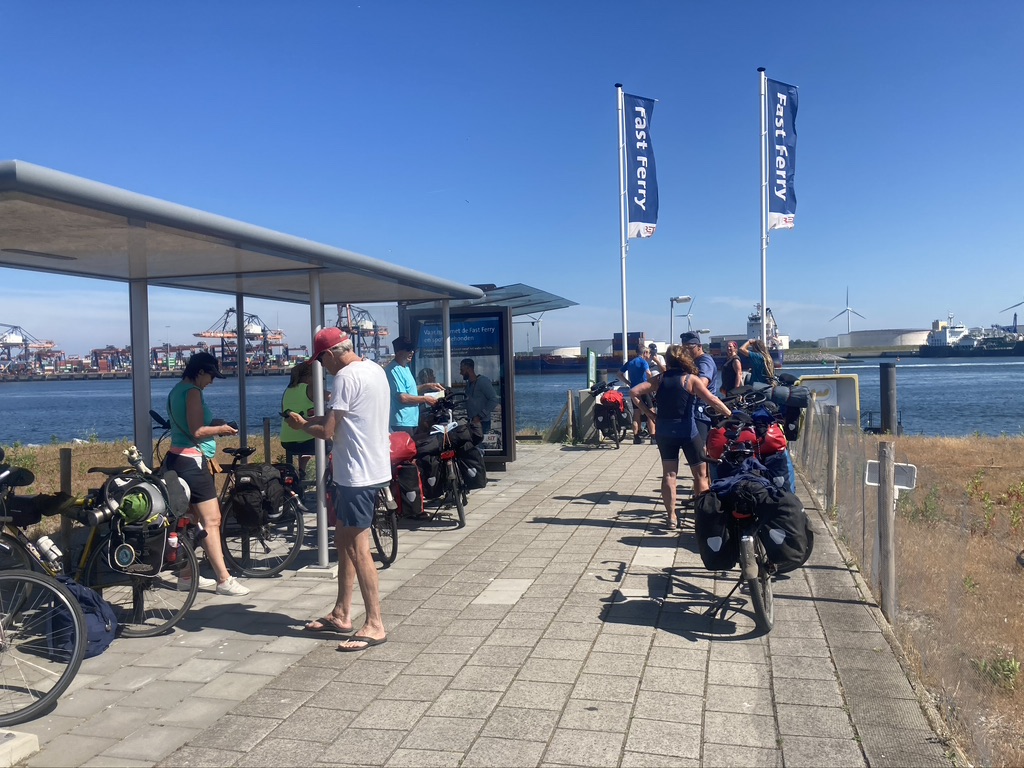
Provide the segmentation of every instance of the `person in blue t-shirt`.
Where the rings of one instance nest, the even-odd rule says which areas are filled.
[[[711,355],[705,353],[698,334],[691,332],[686,332],[681,335],[681,343],[687,356],[691,358],[698,370],[698,374],[709,391],[714,392],[714,383],[718,373],[716,365]],[[705,444],[711,427],[711,419],[705,412],[704,403],[697,403],[694,416],[701,439]]]
[[[649,380],[650,372],[650,349],[641,343],[637,350],[636,356],[620,367],[620,373],[624,374],[631,388]],[[633,397],[633,444],[640,444],[644,441],[641,435],[641,423],[645,416],[637,402],[638,397]],[[654,419],[648,419],[648,430],[653,443],[654,442],[656,427]],[[641,395],[649,409],[653,411],[654,406],[653,399],[648,395]]]
[[[394,358],[385,368],[391,392],[391,403],[389,427],[391,432],[404,432],[412,434],[419,425],[420,405],[432,403],[433,399],[422,394],[433,391],[443,392],[444,386],[435,382],[418,385],[409,367],[415,350],[413,343],[408,338],[400,337],[393,342]]]

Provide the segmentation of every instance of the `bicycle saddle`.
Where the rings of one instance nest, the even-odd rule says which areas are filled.
[[[240,458],[248,457],[256,452],[256,447],[247,447],[245,448],[223,448],[222,451],[226,454]]]

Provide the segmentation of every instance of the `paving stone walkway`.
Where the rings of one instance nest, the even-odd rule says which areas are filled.
[[[303,572],[247,583],[254,592],[242,601],[205,594],[173,635],[148,639],[119,639],[104,655],[88,661],[53,713],[17,729],[38,736],[40,748],[24,766],[944,766],[950,763],[878,621],[879,612],[848,568],[809,496],[802,494],[818,534],[809,565],[776,582],[776,627],[767,637],[757,633],[746,597],[722,618],[712,621],[701,613],[735,581],[702,568],[687,513],[682,532],[661,528],[660,463],[654,447],[625,445],[621,449],[522,444],[516,460],[484,490],[472,493],[466,529],[428,524],[400,532],[400,558],[380,575],[389,642],[359,653],[338,653],[336,641],[300,631],[303,621],[322,615],[334,603],[335,581]]]

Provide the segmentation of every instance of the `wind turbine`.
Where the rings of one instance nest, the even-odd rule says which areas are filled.
[[[865,317],[855,310],[850,307],[849,296],[849,290],[847,286],[846,295],[846,308],[830,319],[830,322],[835,319],[836,319],[845,313],[847,316],[848,330],[848,334],[852,333],[851,324],[851,319],[850,315],[854,314],[863,319],[867,319]]]
[[[692,325],[692,309],[695,302],[695,298],[692,298],[687,308],[687,312],[685,316],[687,320],[687,328],[688,332],[693,332]]]
[[[1000,311],[1003,312],[1008,311],[1017,307],[1024,305],[1024,300],[1002,310]]]

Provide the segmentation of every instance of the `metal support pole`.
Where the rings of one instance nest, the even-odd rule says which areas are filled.
[[[70,448],[62,447],[59,451],[59,475],[61,492],[69,496],[72,496],[72,452]],[[61,514],[60,533],[60,547],[67,553],[71,552],[71,541],[73,522],[69,516]],[[71,561],[71,557],[65,557],[65,572],[69,572]]]
[[[881,610],[890,623],[894,621],[896,604],[895,590],[894,537],[895,507],[895,454],[893,441],[880,441],[878,451],[879,473],[878,500],[878,528],[879,560],[877,566]]]
[[[320,568],[327,568],[329,563],[330,548],[327,531],[326,492],[323,480],[326,463],[326,443],[322,440],[315,440],[315,457],[317,477],[317,489],[316,508],[318,560],[316,565]],[[323,328],[323,311],[319,273],[310,270],[309,279],[310,297],[311,349],[313,349],[312,340],[317,332]],[[313,361],[313,398],[316,416],[323,416],[325,412],[324,403],[323,369],[319,362]]]

